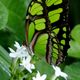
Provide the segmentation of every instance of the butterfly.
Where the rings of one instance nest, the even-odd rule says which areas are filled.
[[[29,49],[29,51],[33,52],[35,55],[42,59],[45,59],[49,64],[53,63],[57,65],[58,65],[62,62],[63,62],[67,55],[67,50],[69,47],[69,38],[70,28],[68,18],[68,8],[69,10],[68,4],[68,0],[32,0],[28,8],[26,18],[26,24],[25,28],[26,34],[26,44]]]

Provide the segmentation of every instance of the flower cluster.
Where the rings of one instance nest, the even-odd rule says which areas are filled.
[[[31,54],[30,56],[25,46],[22,45],[21,47],[18,42],[15,42],[14,46],[16,47],[16,51],[15,51],[11,48],[9,48],[11,52],[9,55],[10,57],[15,58],[20,58],[21,60],[20,66],[21,65],[22,66],[31,73],[32,73],[32,69],[35,69],[35,67],[31,62]]]
[[[18,42],[15,42],[14,46],[16,47],[16,51],[11,48],[9,48],[9,49],[11,53],[10,52],[9,56],[14,59],[17,58],[18,59],[19,57],[21,61],[20,66],[22,66],[28,71],[31,73],[32,73],[32,70],[35,69],[35,65],[31,63],[32,56],[29,54],[27,49],[26,46],[22,46],[24,45],[20,46]],[[56,80],[56,78],[60,76],[64,78],[66,80],[67,80],[68,75],[66,73],[62,72],[60,68],[57,66],[52,65],[52,66],[55,71],[55,73],[53,77],[52,76],[52,80]],[[44,74],[41,76],[39,71],[37,71],[36,77],[33,77],[32,80],[46,80],[47,76],[48,75]]]

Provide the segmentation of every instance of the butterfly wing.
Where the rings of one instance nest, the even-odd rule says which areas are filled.
[[[48,63],[52,63],[52,61],[57,64],[63,61],[64,57],[66,56],[67,50],[69,46],[69,29],[68,22],[67,18],[68,20],[68,15],[67,11],[68,9],[66,5],[68,5],[65,3],[69,0],[33,0],[29,6],[27,13],[26,22],[26,43],[35,54],[40,57],[45,57],[46,54],[46,59]]]

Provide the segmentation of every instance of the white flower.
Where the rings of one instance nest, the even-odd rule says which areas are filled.
[[[12,48],[9,48],[9,49],[11,53],[9,55],[10,57],[15,58],[20,58],[27,57],[29,54],[25,46],[22,45],[21,47],[18,42],[15,42],[14,46],[17,48],[15,52]]]
[[[34,65],[30,63],[31,59],[31,56],[30,56],[26,47],[22,45],[21,47],[18,42],[15,42],[14,46],[16,47],[16,51],[15,51],[11,48],[9,48],[11,52],[9,55],[10,57],[15,58],[20,58],[20,59],[22,63],[20,65],[24,66],[24,68],[25,68],[31,73],[32,73],[32,69],[35,69],[35,66]]]
[[[45,80],[47,76],[46,74],[45,74],[41,76],[40,75],[39,71],[38,70],[36,77],[31,78],[34,80]]]
[[[35,66],[34,65],[30,63],[31,59],[31,56],[28,56],[25,60],[25,58],[22,59],[22,63],[20,65],[24,66],[24,68],[25,68],[31,73],[32,73],[32,69],[35,69]]]
[[[54,80],[58,77],[60,76],[64,78],[66,80],[67,80],[68,75],[66,73],[62,72],[60,68],[57,66],[52,65],[53,69],[55,70],[55,74],[53,78],[51,79]]]

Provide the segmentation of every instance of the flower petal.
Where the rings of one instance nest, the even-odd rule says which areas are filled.
[[[36,80],[36,78],[34,77],[31,79]]]
[[[10,52],[12,53],[16,52],[11,48],[9,48]]]
[[[47,76],[45,73],[43,76],[42,74],[42,79],[45,80]]]
[[[61,73],[61,77],[65,78],[67,80],[68,75],[66,73],[62,72]]]
[[[54,80],[58,77],[60,76],[64,78],[66,80],[67,80],[68,75],[66,73],[62,72],[60,68],[57,66],[52,65],[53,69],[55,70],[55,74],[52,80]]]
[[[34,80],[45,80],[47,76],[46,74],[45,74],[41,76],[40,77],[40,73],[41,72],[37,71],[36,77],[31,78]]]
[[[31,69],[35,69],[35,67],[32,63],[31,65]]]
[[[35,69],[35,66],[34,65],[30,63],[31,59],[31,58],[30,54],[27,58],[22,58],[22,63],[19,65],[25,66],[23,67],[27,69],[25,70],[27,70],[31,73],[32,73],[32,69]]]
[[[10,53],[9,56],[13,58],[16,58],[17,55],[14,53]]]
[[[30,67],[28,66],[24,67],[31,73],[32,73],[32,71]]]
[[[18,42],[16,40],[14,46],[18,49],[20,49],[21,48]]]

